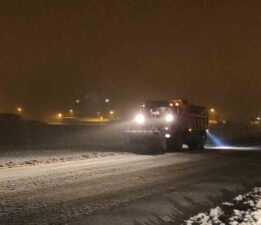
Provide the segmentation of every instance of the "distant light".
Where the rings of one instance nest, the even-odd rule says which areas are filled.
[[[112,109],[110,112],[110,115],[114,115],[114,111]]]
[[[214,113],[216,111],[214,110],[216,109],[212,108],[211,107],[210,112]]]
[[[58,118],[62,118],[63,117],[62,113],[58,113],[57,116]]]
[[[175,107],[176,105],[178,108],[179,104],[180,103],[175,103]]]
[[[143,105],[141,107],[145,108],[145,104],[141,104]]]
[[[109,103],[110,101],[111,100],[107,98],[106,100],[105,98],[105,103]]]
[[[23,111],[24,110],[20,107],[18,107],[17,110],[19,113]]]
[[[191,132],[192,132],[192,128],[189,128],[188,131]]]
[[[261,120],[261,118],[259,117],[255,118],[259,121]]]
[[[103,117],[101,115],[100,120],[103,120]]]
[[[72,115],[74,111],[73,110],[73,109],[70,109],[69,111]]]
[[[80,100],[78,99],[77,98],[75,102],[77,103],[80,103]]]
[[[173,107],[173,103],[170,103],[169,106],[172,107]]]
[[[209,129],[206,129],[207,134],[209,131]]]
[[[165,134],[165,138],[170,138],[172,136],[169,134]]]
[[[167,127],[165,127],[165,130],[169,130],[169,128]]]

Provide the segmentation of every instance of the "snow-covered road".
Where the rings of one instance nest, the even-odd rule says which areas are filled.
[[[249,186],[257,184],[261,181],[260,173],[261,169],[260,161],[261,155],[257,153],[244,153],[208,151],[204,152],[182,153],[171,153],[160,155],[140,155],[128,153],[116,153],[96,155],[96,157],[78,157],[68,160],[56,160],[46,163],[45,159],[35,164],[18,163],[8,168],[8,164],[0,168],[0,224],[133,224],[143,224],[140,222],[158,218],[171,218],[171,221],[175,221],[174,211],[178,212],[178,207],[189,201],[183,198],[188,195],[194,202],[196,197],[199,204],[208,206],[212,202],[207,200],[206,194],[222,199],[225,190],[231,194],[245,190]],[[184,216],[189,213],[183,208]],[[66,158],[60,154],[57,158]],[[185,207],[189,208],[190,203]]]

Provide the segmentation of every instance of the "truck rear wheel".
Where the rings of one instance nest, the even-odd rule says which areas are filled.
[[[205,147],[206,142],[207,140],[207,136],[205,132],[200,135],[201,136],[200,139],[201,139],[200,142],[200,149],[204,149]]]

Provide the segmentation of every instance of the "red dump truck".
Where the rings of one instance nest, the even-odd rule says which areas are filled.
[[[207,108],[190,104],[185,100],[164,100],[162,101],[146,101],[140,108],[134,119],[131,123],[127,131],[130,143],[138,143],[150,145],[150,144],[155,142],[155,140],[160,140],[168,151],[177,151],[182,149],[183,144],[187,145],[191,149],[203,149],[205,145],[207,137],[208,121],[208,112]]]

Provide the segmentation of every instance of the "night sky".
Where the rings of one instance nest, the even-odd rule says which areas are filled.
[[[244,118],[261,114],[261,2],[247,0],[227,1],[195,0],[191,1],[181,0],[158,1],[140,0],[91,0],[53,1],[27,0],[0,0],[0,112],[12,111],[18,105],[23,106],[30,115],[46,114],[71,108],[75,99],[91,93],[98,93],[103,96],[109,96],[117,107],[128,108],[147,99],[184,98],[197,104],[214,107],[228,118]]]

